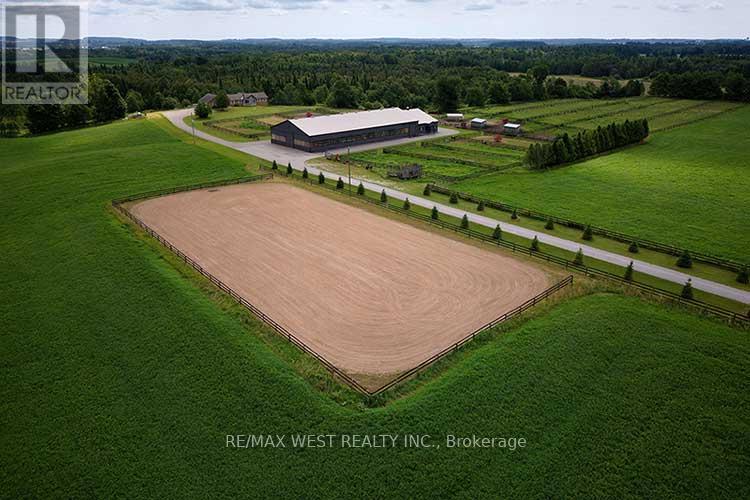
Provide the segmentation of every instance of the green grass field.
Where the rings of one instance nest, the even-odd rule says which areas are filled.
[[[243,175],[245,162],[239,153],[224,156],[216,145],[191,145],[153,120],[141,120],[27,139],[0,140],[0,176],[4,189],[0,238],[5,271],[0,281],[1,383],[0,481],[3,497],[286,496],[314,498],[491,496],[520,497],[643,496],[675,497],[748,496],[750,341],[746,334],[714,322],[626,297],[599,294],[573,300],[487,336],[411,386],[410,391],[384,407],[369,409],[346,391],[334,398],[323,374],[315,388],[301,372],[310,364],[255,320],[237,311],[153,242],[116,217],[109,207],[110,199],[142,191]],[[430,444],[442,444],[446,435],[526,438],[528,447],[514,451],[483,449],[226,449],[226,434],[430,434]]]
[[[452,185],[455,189],[635,235],[746,262],[750,261],[750,236],[747,231],[747,215],[750,211],[747,194],[749,188],[747,153],[750,149],[750,138],[745,127],[750,119],[750,106],[690,125],[654,135],[646,145],[629,148],[616,153],[571,166],[546,172],[517,171],[487,175]]]

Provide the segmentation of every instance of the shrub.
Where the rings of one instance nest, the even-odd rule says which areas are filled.
[[[318,183],[320,184],[324,184],[325,182],[325,177],[323,173],[321,172],[320,171],[318,178]]]
[[[431,188],[429,184],[427,184],[424,189],[423,194],[425,196],[430,196],[431,194]]]
[[[273,160],[272,165],[272,170],[278,170],[278,165],[276,161],[277,160]]]
[[[676,265],[681,268],[692,268],[693,264],[691,256],[689,252],[686,249],[682,254],[677,260]]]
[[[468,229],[469,227],[469,220],[467,214],[464,214],[464,215],[461,221],[461,228],[464,229]]]
[[[309,175],[307,168],[306,167],[303,169],[302,178],[304,179],[308,179]]]
[[[545,225],[545,229],[548,230],[554,230],[554,223],[552,219],[548,219]]]
[[[532,241],[531,246],[532,247],[530,247],[532,251],[539,251],[539,241],[537,236],[536,235]]]
[[[364,186],[362,182],[360,182],[357,189],[357,194],[360,195],[360,196],[365,194],[365,190]]]
[[[211,107],[207,104],[203,102],[198,103],[195,109],[195,114],[198,118],[203,119],[207,118],[211,115],[212,111]],[[130,91],[128,94],[130,95]]]
[[[494,230],[492,236],[493,239],[497,240],[501,240],[502,238],[502,230],[499,224],[498,224]]]
[[[513,220],[517,220],[518,219],[517,210],[515,209],[514,208],[511,215],[511,219]]]
[[[639,253],[639,246],[637,242],[636,241],[632,241],[628,249],[629,252],[632,253]]]
[[[291,163],[289,162],[287,166],[287,170],[286,171],[287,175],[292,175],[293,173],[293,169]]]
[[[584,255],[581,248],[580,250],[580,247],[574,258],[573,263],[574,265],[578,266],[582,266],[584,263]]]
[[[477,211],[481,212],[485,210],[485,205],[484,201],[480,200],[480,201],[477,206]]]
[[[587,225],[584,230],[583,234],[582,235],[582,239],[586,241],[590,241],[593,240],[593,232],[590,225]]]
[[[694,299],[694,294],[692,286],[691,279],[688,279],[683,288],[681,293],[681,297],[685,299],[692,300]]]
[[[633,263],[632,260],[626,269],[624,276],[624,279],[628,281],[632,281],[633,279],[633,275],[634,271],[633,267]]]
[[[383,203],[387,203],[387,195],[384,189],[381,191],[380,200]]]
[[[339,190],[343,189],[344,187],[344,182],[341,177],[339,177],[336,185],[336,189]]]
[[[746,284],[750,283],[750,273],[747,267],[743,267],[740,271],[736,279],[737,282],[742,284]]]
[[[449,200],[451,204],[458,204],[458,197],[457,193],[453,192],[450,197],[450,200]]]
[[[438,220],[439,218],[439,214],[438,210],[436,206],[434,206],[431,213],[431,218],[434,220]]]
[[[409,211],[411,207],[410,201],[407,197],[404,201],[403,205],[403,209],[407,211]]]

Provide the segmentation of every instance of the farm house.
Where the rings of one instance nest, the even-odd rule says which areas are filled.
[[[310,152],[318,152],[350,146],[434,133],[438,132],[438,120],[419,109],[404,110],[399,108],[384,109],[286,120],[271,128],[272,143]]]

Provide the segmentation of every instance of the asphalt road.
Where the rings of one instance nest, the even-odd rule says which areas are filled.
[[[633,259],[629,257],[581,244],[580,242],[572,241],[531,230],[477,214],[467,213],[457,208],[412,195],[365,180],[352,179],[358,183],[362,182],[366,189],[379,192],[384,189],[390,198],[402,200],[408,197],[412,204],[428,208],[436,206],[441,213],[461,218],[466,214],[471,222],[493,228],[499,224],[504,232],[530,239],[537,237],[540,243],[576,252],[581,248],[585,256],[625,267],[632,261],[635,271],[683,285],[690,278],[694,288],[746,304],[750,304],[750,292],[745,291],[664,267]],[[306,164],[310,159],[321,157],[319,153],[310,153],[272,144],[268,141],[244,142],[230,142],[195,129],[195,136],[271,161],[275,160],[282,166],[291,163],[294,169],[301,170],[306,167],[311,175],[317,175],[321,170]],[[191,127],[184,123],[183,118],[192,114],[192,108],[162,112],[177,127],[189,133],[193,133]],[[350,151],[355,152],[391,146],[422,140],[424,136],[352,147]],[[438,135],[428,136],[432,138],[456,134],[443,128]],[[322,171],[327,178],[338,178],[338,174]],[[346,149],[330,151],[334,153],[345,153]]]

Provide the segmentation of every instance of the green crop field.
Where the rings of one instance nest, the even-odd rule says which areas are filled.
[[[746,107],[686,126],[656,134],[645,144],[578,164],[546,172],[515,171],[488,175],[454,184],[455,189],[636,235],[746,262],[750,261],[750,236],[747,231],[747,215],[750,211],[747,152],[750,148],[750,136],[747,132],[747,124],[750,119],[750,107]],[[722,103],[711,103],[711,109],[726,109]]]
[[[279,495],[329,498],[453,496],[582,497],[594,491],[603,496],[748,497],[748,387],[750,380],[750,341],[745,333],[679,311],[616,295],[593,295],[537,311],[531,319],[503,326],[505,333],[489,334],[416,382],[396,401],[368,410],[359,398],[342,389],[340,395],[323,374],[315,387],[299,370],[311,360],[295,355],[260,323],[232,307],[151,240],[116,218],[109,206],[110,199],[142,191],[243,175],[244,160],[240,153],[218,154],[219,146],[193,146],[147,119],[39,137],[0,141],[0,172],[4,193],[0,200],[4,273],[0,281],[1,385],[0,483],[3,497],[157,496],[162,497]],[[430,449],[227,449],[226,434],[430,434]],[[516,449],[446,449],[447,435],[525,438],[528,446]]]

